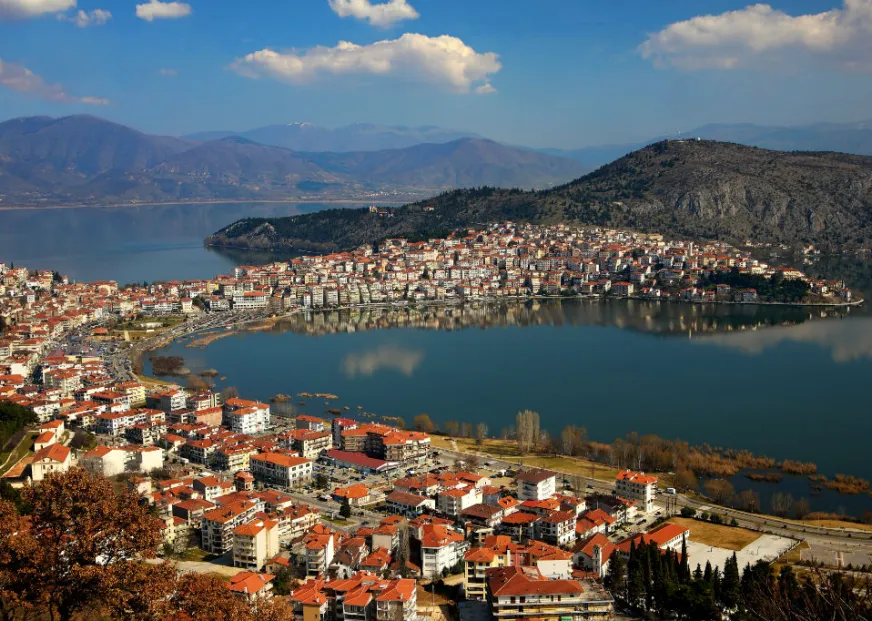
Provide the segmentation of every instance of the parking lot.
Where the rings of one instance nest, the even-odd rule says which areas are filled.
[[[741,551],[735,552],[740,570],[748,564],[754,565],[759,560],[770,561],[774,560],[792,548],[797,542],[792,539],[771,535],[762,535],[756,540],[745,546]],[[691,567],[695,568],[698,563],[702,568],[709,561],[713,568],[718,567],[722,570],[727,559],[731,558],[734,552],[733,550],[712,546],[693,541],[691,531],[691,538],[687,548]]]

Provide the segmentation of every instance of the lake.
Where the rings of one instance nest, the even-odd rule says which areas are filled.
[[[243,217],[277,217],[317,211],[338,205],[285,203],[221,203],[204,205],[172,205],[44,209],[0,210],[0,261],[12,262],[38,269],[55,269],[76,280],[115,280],[122,284],[147,281],[210,278],[243,263],[266,262],[273,258],[252,253],[219,251],[203,247],[203,238]]]
[[[779,459],[814,461],[825,474],[847,473],[872,479],[868,448],[871,429],[869,380],[872,376],[872,314],[868,305],[822,320],[815,309],[690,305],[631,301],[569,302],[415,310],[318,313],[294,316],[265,332],[245,332],[217,341],[203,350],[174,343],[167,351],[183,355],[192,370],[216,368],[247,397],[268,399],[278,393],[327,392],[341,395],[341,406],[410,419],[425,411],[437,421],[487,422],[492,436],[513,424],[515,412],[526,407],[540,412],[543,426],[557,434],[566,424],[586,425],[592,439],[608,442],[631,431],[750,450]],[[42,269],[54,269],[80,280],[114,279],[119,283],[211,277],[239,264],[265,262],[278,257],[262,254],[217,252],[203,247],[202,238],[240,217],[290,215],[326,208],[320,204],[259,204],[255,203],[0,211],[0,260]],[[872,300],[872,261],[836,256],[803,267],[807,272],[842,278],[868,300]],[[840,496],[827,492],[811,498],[813,509],[862,511],[872,509],[869,496]],[[795,497],[802,496],[806,481],[786,481]],[[308,403],[304,411],[323,415],[324,401]],[[747,483],[764,494],[775,486]]]
[[[218,386],[234,385],[244,396],[266,400],[279,393],[332,393],[341,396],[338,402],[311,401],[299,411],[326,417],[325,408],[345,407],[410,420],[424,411],[436,421],[486,422],[491,436],[512,425],[516,411],[528,408],[540,412],[543,427],[557,435],[566,424],[584,425],[592,439],[609,442],[632,431],[747,450],[779,459],[814,461],[825,474],[847,473],[872,479],[867,447],[872,429],[867,382],[872,375],[872,317],[851,312],[825,320],[809,310],[629,302],[558,301],[554,303],[298,314],[266,331],[243,332],[215,341],[203,350],[176,343],[164,352],[183,356],[192,372],[213,368],[228,378]],[[811,499],[813,509],[861,511],[872,508],[869,496],[841,496],[827,492]]]

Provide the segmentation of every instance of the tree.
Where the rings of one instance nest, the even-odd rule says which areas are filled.
[[[706,493],[715,503],[723,505],[731,502],[735,495],[735,490],[732,484],[728,481],[724,479],[713,479],[705,482],[704,489]]]
[[[330,484],[330,479],[324,472],[320,471],[314,476],[314,487],[318,489],[326,489]]]
[[[488,428],[486,424],[481,422],[476,425],[475,437],[476,445],[478,446],[482,446],[486,437],[488,432]]]
[[[531,410],[524,410],[516,414],[516,435],[519,452],[524,455],[536,449],[540,434],[540,422],[538,413]]]
[[[352,511],[350,505],[346,502],[341,505],[339,512],[340,516],[346,519],[352,516]]]
[[[444,423],[445,434],[452,437],[456,437],[460,435],[460,424],[456,421],[448,421]]]
[[[725,561],[724,568],[724,572],[721,587],[721,598],[724,605],[728,610],[732,610],[738,605],[741,594],[741,586],[739,574],[737,557],[735,553]]]
[[[227,386],[221,390],[222,401],[225,402],[230,399],[234,399],[239,398],[239,390],[234,386]]]
[[[416,431],[427,433],[432,433],[436,429],[436,425],[433,422],[428,414],[424,413],[413,416],[413,426]]]
[[[98,606],[116,606],[120,601],[132,606],[138,594],[154,594],[156,581],[141,560],[153,557],[162,540],[160,525],[130,492],[116,493],[109,480],[74,467],[69,472],[49,475],[38,487],[25,487],[24,499],[30,506],[29,527],[12,534],[5,530],[0,543],[0,583],[6,592],[13,590],[19,598],[56,621],[67,621],[77,614]],[[7,526],[17,520],[8,507],[2,513]],[[147,602],[139,601],[137,605],[143,608]]]
[[[685,491],[696,491],[698,488],[698,479],[691,469],[686,467],[683,467],[676,470],[675,479],[675,484],[678,489]]]
[[[610,557],[605,583],[611,591],[616,597],[624,598],[627,583],[626,576],[627,567],[623,557],[616,549]]]
[[[463,422],[461,426],[462,428],[461,433],[462,437],[467,438],[471,438],[473,435],[473,426],[471,423]]]
[[[739,495],[739,505],[743,510],[754,513],[760,509],[760,501],[758,493],[749,489],[745,489]]]
[[[810,504],[807,498],[802,497],[795,502],[793,506],[794,514],[796,519],[803,519],[809,513],[810,509]]]
[[[404,520],[398,524],[398,541],[396,555],[396,559],[399,573],[402,578],[407,578],[409,570],[408,565],[410,558],[410,532],[408,523]]]
[[[781,517],[787,516],[794,502],[792,495],[784,492],[775,492],[771,499],[771,507],[774,514]]]
[[[172,619],[189,619],[193,621],[251,621],[251,609],[245,600],[233,594],[227,587],[225,582],[216,574],[185,573],[178,579],[175,591],[169,601],[169,605],[174,614]]]
[[[200,392],[208,390],[212,387],[210,385],[206,380],[201,377],[191,374],[193,375],[189,375],[186,381],[186,388],[193,392]]]
[[[568,425],[561,432],[559,447],[559,451],[563,454],[573,456],[583,455],[586,452],[588,440],[587,435],[587,431],[585,427],[578,427],[574,425]]]
[[[680,513],[681,517],[688,518],[692,518],[696,516],[696,510],[690,507],[685,506],[681,508]]]

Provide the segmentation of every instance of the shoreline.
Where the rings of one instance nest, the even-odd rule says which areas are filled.
[[[367,199],[280,199],[266,200],[262,199],[248,200],[235,199],[223,200],[215,199],[215,200],[136,203],[80,204],[24,205],[0,205],[0,214],[4,211],[28,211],[97,208],[104,209],[114,209],[136,207],[187,206],[226,204],[287,204],[291,205],[312,204],[342,204],[363,205],[368,202]],[[378,204],[405,205],[410,201],[384,200],[377,200]]]

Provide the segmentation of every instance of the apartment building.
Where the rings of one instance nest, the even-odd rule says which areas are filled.
[[[234,398],[226,401],[223,405],[223,424],[235,432],[246,434],[256,434],[265,432],[268,428],[270,423],[270,408],[268,404],[255,401]]]
[[[518,499],[522,501],[530,500],[537,501],[543,500],[551,497],[556,491],[556,474],[547,470],[535,469],[519,472],[516,477],[518,488]]]
[[[455,517],[459,515],[467,508],[480,503],[482,498],[481,490],[475,487],[447,489],[437,494],[437,507],[440,512],[451,517]]]
[[[254,514],[264,510],[265,506],[261,499],[233,501],[203,514],[201,526],[202,542],[202,548],[208,552],[220,555],[233,549],[233,532],[235,528],[253,518]]]
[[[560,547],[565,547],[570,545],[575,541],[576,535],[576,521],[577,517],[574,511],[555,511],[541,518],[537,523],[538,533],[536,537],[546,542]]]
[[[422,567],[422,577],[434,579],[440,577],[444,570],[449,570],[459,563],[462,559],[469,546],[462,534],[442,524],[424,524],[420,530],[420,536]]]
[[[287,455],[282,453],[268,452],[255,455],[250,458],[250,470],[255,479],[287,487],[298,487],[306,484],[312,480],[312,461],[306,458]]]
[[[296,429],[284,433],[279,436],[279,442],[284,448],[296,450],[303,457],[309,459],[317,459],[323,452],[328,451],[332,448],[333,437],[331,431],[320,431],[305,429]]]
[[[163,452],[159,447],[128,446],[116,447],[108,447],[100,445],[84,454],[79,461],[79,465],[88,471],[108,477],[129,472],[147,473],[162,468],[164,463]]]
[[[257,519],[238,526],[233,530],[233,561],[234,567],[240,567],[256,571],[260,571],[268,561],[279,553],[279,523],[275,520],[265,520]]]
[[[426,511],[435,509],[435,503],[432,499],[414,494],[395,490],[388,495],[386,499],[389,512],[409,518],[417,517]]]
[[[637,508],[645,513],[649,513],[654,510],[654,502],[658,478],[643,473],[626,470],[618,474],[616,478],[614,493],[616,496],[635,501]]]

